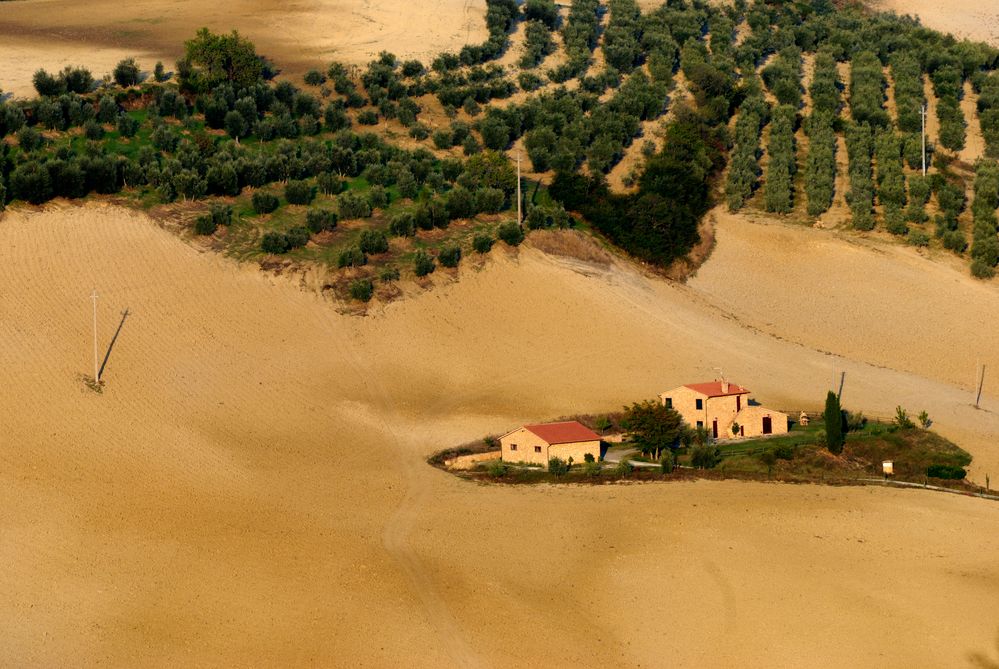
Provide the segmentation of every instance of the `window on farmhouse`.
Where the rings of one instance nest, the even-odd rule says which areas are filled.
[[[518,449],[518,445],[516,444],[511,444],[510,446],[510,450],[512,451],[516,451]]]
[[[534,448],[534,452],[537,453],[541,453],[541,446],[535,446]]]
[[[665,405],[666,407],[671,409],[672,407],[672,399],[667,397],[666,399],[665,397]]]
[[[696,398],[696,409],[698,410],[702,410],[703,408],[703,400],[698,398],[697,400]]]
[[[699,428],[703,428],[704,426],[704,425],[703,421],[697,421],[696,423],[696,427]]]

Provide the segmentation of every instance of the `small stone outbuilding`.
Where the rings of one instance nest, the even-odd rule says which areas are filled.
[[[774,434],[785,434],[788,430],[788,417],[784,413],[750,403],[750,390],[724,380],[710,382],[688,384],[660,394],[662,404],[677,411],[690,427],[707,429],[709,435],[716,439],[748,438]]]
[[[527,425],[512,431],[500,437],[502,460],[509,462],[522,462],[547,466],[551,458],[557,457],[567,461],[571,458],[573,463],[582,463],[588,453],[597,461],[601,456],[600,436],[577,421],[565,421],[561,422]]]

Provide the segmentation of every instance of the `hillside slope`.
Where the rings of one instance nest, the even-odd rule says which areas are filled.
[[[830,335],[828,347],[850,358],[812,350],[808,329],[789,309],[775,309],[766,334],[730,304],[716,264],[735,281],[761,286],[775,305],[796,300],[813,260],[808,243],[864,272],[892,270],[890,255],[800,227],[780,232],[804,252],[787,263],[788,281],[767,283],[768,268],[755,265],[755,227],[721,221],[718,252],[691,286],[675,286],[620,266],[604,269],[527,250],[495,254],[481,271],[466,265],[460,280],[385,307],[366,318],[344,316],[286,278],[269,276],[191,247],[134,212],[91,204],[81,209],[8,212],[0,223],[0,314],[3,432],[0,448],[0,545],[4,665],[202,665],[311,666],[316,664],[558,666],[651,665],[668,655],[679,664],[773,663],[831,667],[852,664],[964,666],[967,653],[989,651],[999,620],[983,613],[999,596],[998,539],[977,529],[999,523],[999,507],[973,499],[906,491],[716,483],[578,488],[472,486],[425,465],[421,459],[438,448],[534,419],[613,407],[722,368],[769,404],[816,407],[836,370],[847,370],[847,404],[883,413],[898,404],[928,408],[940,430],[974,451],[979,471],[995,471],[999,420],[993,398],[977,413],[943,367],[927,366],[918,374],[869,365],[884,343]],[[97,286],[102,343],[107,341],[126,305],[131,311],[110,359],[102,396],[86,390],[78,378],[91,367],[89,292]],[[967,298],[961,274],[938,285],[954,302]],[[962,328],[940,330],[956,350],[968,344]],[[889,354],[888,365],[904,369],[908,357]],[[920,297],[909,287],[886,304]],[[889,309],[886,318],[911,319],[905,310]]]

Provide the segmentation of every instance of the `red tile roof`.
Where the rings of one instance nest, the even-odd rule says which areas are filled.
[[[723,392],[722,387],[722,382],[716,381],[703,383],[687,384],[684,386],[708,397],[716,397],[737,395],[749,393],[749,390],[732,383],[728,383],[728,392]]]
[[[523,427],[550,444],[558,444],[588,441],[600,441],[600,436],[577,421],[568,421],[542,424],[527,425]]]

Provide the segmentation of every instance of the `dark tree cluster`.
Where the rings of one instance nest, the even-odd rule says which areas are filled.
[[[640,259],[660,265],[668,264],[686,253],[698,239],[697,225],[710,205],[709,184],[722,165],[721,146],[717,129],[705,124],[703,118],[692,110],[679,109],[676,118],[667,127],[663,149],[648,160],[640,180],[638,193],[625,196],[610,194],[602,181],[585,179],[582,175],[558,172],[550,190],[568,209],[578,211],[617,245]]]
[[[33,76],[33,85],[39,95],[43,97],[50,97],[59,96],[67,93],[84,94],[89,93],[94,86],[94,80],[88,68],[67,66],[63,70],[55,75],[50,74],[43,69],[39,69]]]
[[[202,28],[193,39],[185,42],[185,55],[177,64],[177,72],[182,92],[199,93],[211,90],[221,84],[226,83],[238,88],[248,88],[260,82],[269,72],[269,66],[256,52],[253,43],[239,35],[235,30],[228,34],[215,34],[206,28]]]

